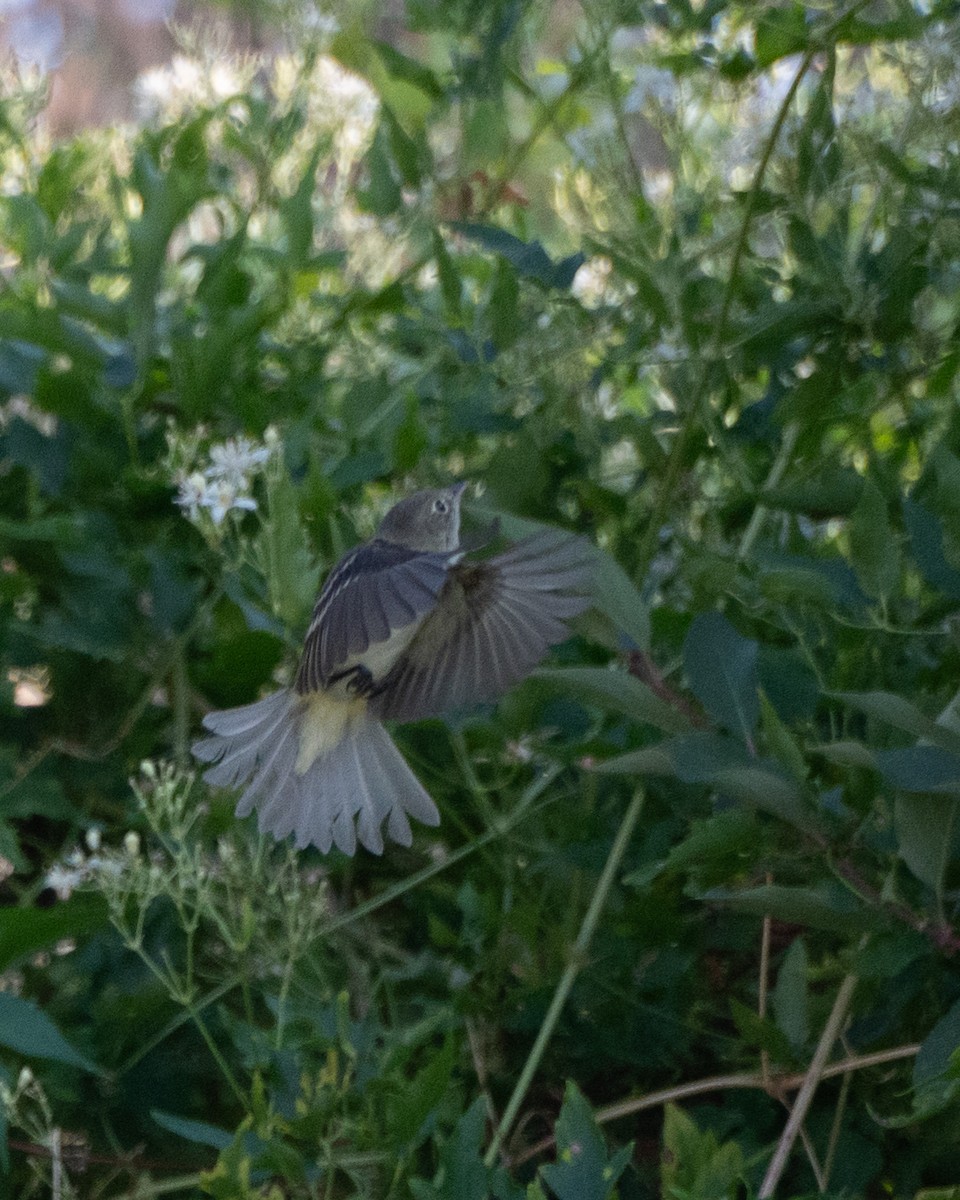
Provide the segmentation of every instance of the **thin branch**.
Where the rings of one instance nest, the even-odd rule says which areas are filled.
[[[848,974],[842,982],[813,1057],[804,1078],[794,1105],[766,1173],[758,1195],[758,1200],[766,1200],[773,1195],[788,1161],[794,1143],[808,1111],[817,1087],[823,1077],[827,1059],[842,1029],[858,980],[856,975]]]
[[[758,1016],[762,1020],[766,1017],[769,983],[772,919],[770,915],[766,914],[763,919],[762,927],[758,995]],[[761,1074],[765,1082],[765,1086],[769,1087],[770,1073],[770,1063],[769,1052],[764,1046],[761,1050]],[[772,883],[772,875],[767,873],[766,881],[768,886]]]
[[[787,1075],[772,1075],[767,1082],[761,1073],[744,1072],[708,1077],[652,1092],[596,1109],[593,1115],[599,1124],[607,1123],[676,1101],[724,1090],[747,1089],[763,1091],[776,1098],[782,1093],[799,1089],[806,1078],[806,1073],[795,1073]],[[915,1057],[920,1049],[920,1042],[860,1056],[853,1056],[827,1066],[821,1072],[820,1078],[827,1079],[858,1070],[900,1061]],[[552,1149],[556,1138],[549,1136],[511,1158],[508,1165],[513,1168]]]
[[[512,1127],[547,1046],[552,1036],[570,991],[585,962],[595,929],[622,859],[642,810],[644,795],[643,790],[637,790],[623,818],[571,952],[570,960],[558,984],[533,1046],[530,1051],[484,1159],[485,1166],[489,1168],[494,1165],[505,1137]]]

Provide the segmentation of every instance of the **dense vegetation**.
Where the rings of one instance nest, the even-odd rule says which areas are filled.
[[[346,0],[332,21],[277,11],[291,50],[254,63],[194,47],[146,96],[142,122],[48,145],[39,83],[7,78],[0,107],[0,648],[1,1035],[5,1194],[280,1196],[526,1200],[769,1195],[953,1196],[960,1185],[960,640],[960,5],[944,0],[826,2],[411,0],[388,41]],[[402,749],[439,805],[443,823],[381,857],[301,854],[263,839],[192,776],[188,747],[206,709],[247,701],[289,677],[321,574],[407,489],[472,479],[471,520],[561,524],[598,544],[597,605],[541,671],[498,705],[395,731]]]

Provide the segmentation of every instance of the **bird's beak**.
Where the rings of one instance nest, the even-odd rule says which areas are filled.
[[[469,485],[469,481],[462,481],[452,486],[451,490],[455,499],[460,499],[463,493]]]

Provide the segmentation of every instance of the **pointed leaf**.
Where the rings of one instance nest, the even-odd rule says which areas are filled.
[[[0,970],[4,970],[20,959],[64,938],[84,936],[109,923],[107,905],[102,896],[76,895],[49,908],[0,907]]]
[[[211,1147],[219,1151],[224,1149],[233,1143],[235,1135],[231,1132],[206,1122],[182,1117],[157,1109],[150,1109],[150,1116],[160,1127],[177,1136],[198,1144]]]
[[[859,500],[850,518],[849,532],[851,560],[861,587],[872,599],[890,596],[898,583],[900,571],[900,557],[899,548],[888,516],[886,503],[880,491],[871,479],[867,479]]]
[[[954,796],[960,794],[960,757],[934,746],[917,746],[908,748],[876,752],[874,757],[877,768],[888,781],[901,790],[913,793],[931,792]]]
[[[599,773],[613,774],[664,776],[672,776],[676,774],[673,758],[662,744],[626,753],[597,764],[593,769]]]
[[[606,1147],[589,1104],[572,1082],[567,1082],[563,1107],[556,1123],[557,1162],[540,1168],[543,1178],[559,1200],[608,1200],[629,1160],[633,1144],[624,1148],[608,1161]]]
[[[100,1068],[88,1058],[75,1049],[63,1036],[50,1018],[32,1002],[9,992],[0,992],[0,1044],[25,1056],[54,1060],[95,1073],[100,1073]]]
[[[685,669],[691,688],[716,723],[749,741],[758,720],[759,712],[757,669],[758,643],[743,637],[721,613],[710,612],[699,615],[692,624],[685,640],[683,652]]]
[[[960,735],[954,730],[925,715],[914,705],[902,697],[892,693],[881,691],[867,692],[844,692],[832,693],[833,697],[894,727],[933,744],[952,754],[960,755]]]
[[[571,693],[583,701],[610,710],[624,713],[636,720],[667,732],[688,728],[686,718],[658,697],[642,682],[626,672],[599,667],[556,669],[544,668],[533,672],[533,677],[550,682],[552,686]]]
[[[942,897],[946,872],[956,848],[957,826],[960,809],[960,798],[935,795],[909,795],[901,793],[896,797],[894,809],[894,823],[900,855],[913,874],[935,892],[938,898]]]
[[[914,1104],[916,1108],[928,1113],[939,1109],[951,1102],[960,1090],[960,1075],[957,1071],[956,1055],[960,1045],[960,1001],[957,1001],[945,1016],[936,1023],[922,1043],[914,1064],[912,1081],[915,1091]]]
[[[766,885],[749,889],[737,890],[717,888],[700,894],[700,899],[725,905],[736,911],[762,916],[769,915],[787,922],[838,932],[850,932],[869,928],[876,923],[876,916],[862,907],[846,888],[830,882],[816,887],[791,887],[779,885]]]
[[[772,1006],[778,1026],[786,1036],[794,1050],[803,1050],[809,1036],[807,961],[806,945],[803,937],[797,937],[790,945],[783,959],[771,997]]]
[[[488,1200],[487,1172],[482,1160],[481,1149],[486,1123],[486,1107],[482,1097],[478,1097],[464,1116],[458,1121],[452,1137],[444,1146],[440,1156],[444,1171],[443,1182],[436,1191],[437,1200]]]

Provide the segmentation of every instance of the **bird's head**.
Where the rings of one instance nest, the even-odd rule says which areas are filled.
[[[461,498],[467,483],[462,482],[446,488],[423,490],[406,497],[391,508],[383,519],[376,534],[379,538],[417,550],[440,553],[455,550],[459,544],[460,508]]]

